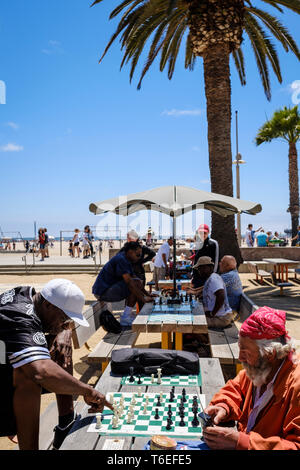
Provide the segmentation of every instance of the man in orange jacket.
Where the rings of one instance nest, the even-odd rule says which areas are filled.
[[[212,449],[261,450],[300,450],[300,363],[285,327],[285,312],[267,307],[262,307],[255,311],[243,324],[240,330],[239,341],[239,358],[244,368],[233,380],[229,380],[225,385],[213,398],[205,411],[213,418],[214,425],[204,428],[203,437],[207,445]],[[237,420],[237,429],[218,426],[221,422],[225,422],[230,420]]]

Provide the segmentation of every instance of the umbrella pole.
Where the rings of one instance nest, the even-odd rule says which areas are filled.
[[[173,293],[174,299],[176,296],[176,218],[177,217],[173,216]]]

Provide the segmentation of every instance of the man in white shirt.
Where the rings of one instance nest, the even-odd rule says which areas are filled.
[[[199,258],[194,268],[194,269],[198,269],[200,277],[205,279],[205,283],[203,287],[203,304],[206,316],[208,327],[223,328],[231,324],[233,320],[233,313],[228,301],[225,284],[221,276],[213,272],[214,268],[214,264],[211,258],[206,256],[204,256]]]
[[[153,281],[155,282],[155,290],[159,290],[158,281],[161,280],[165,279],[168,269],[168,261],[170,253],[170,248],[173,244],[173,239],[169,238],[166,242],[162,244],[158,251],[157,255],[155,256],[154,265]]]

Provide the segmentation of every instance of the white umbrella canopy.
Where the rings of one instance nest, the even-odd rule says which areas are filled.
[[[201,205],[205,209],[215,212],[225,217],[234,213],[245,213],[253,215],[259,213],[262,209],[260,204],[205,191],[183,186],[164,186],[136,193],[130,194],[126,196],[121,196],[90,204],[89,211],[95,214],[102,214],[108,212],[113,212],[117,214],[126,216],[141,210],[155,210],[174,217],[181,215],[195,209],[197,205]]]
[[[176,217],[191,211],[191,210],[203,208],[215,212],[220,215],[225,217],[237,213],[245,213],[254,215],[262,210],[261,205],[256,203],[242,200],[214,193],[204,191],[189,187],[181,186],[164,186],[136,193],[130,194],[126,196],[121,196],[90,204],[89,210],[96,215],[111,212],[115,213],[119,215],[127,216],[141,210],[155,210],[173,217],[173,259],[176,260]],[[173,289],[174,297],[176,294],[176,261],[173,264]]]

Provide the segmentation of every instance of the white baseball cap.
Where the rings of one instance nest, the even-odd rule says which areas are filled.
[[[70,318],[77,323],[82,326],[88,327],[90,325],[81,313],[85,303],[85,298],[83,293],[77,285],[70,281],[65,279],[54,279],[47,283],[40,292],[44,299],[53,305],[59,308]]]

